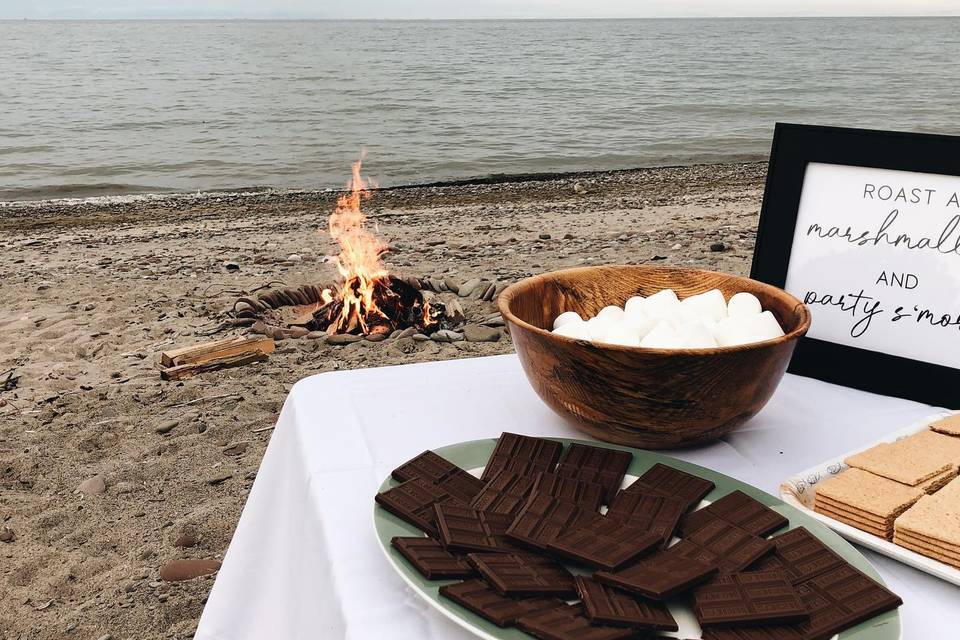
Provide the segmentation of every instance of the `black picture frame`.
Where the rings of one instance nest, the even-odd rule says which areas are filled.
[[[786,283],[805,172],[809,163],[817,163],[960,176],[960,137],[941,135],[779,123],[775,127],[750,277],[782,288]],[[799,341],[788,370],[792,373],[871,392],[951,408],[960,407],[960,369],[830,342],[805,336]]]

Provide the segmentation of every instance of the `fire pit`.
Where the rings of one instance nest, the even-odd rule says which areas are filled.
[[[341,343],[363,338],[374,341],[401,334],[431,337],[437,341],[455,341],[464,337],[453,331],[466,323],[464,309],[456,297],[469,297],[490,304],[506,285],[477,278],[460,285],[446,279],[401,278],[389,273],[382,258],[390,248],[368,228],[361,204],[371,196],[367,181],[361,176],[361,160],[352,165],[352,175],[347,193],[339,197],[329,220],[329,235],[339,243],[340,254],[333,260],[341,277],[339,284],[324,286],[310,284],[292,288],[275,289],[237,299],[231,312],[240,324],[249,324],[253,332],[277,338],[326,337],[330,342]],[[486,314],[480,321],[488,326],[503,326],[498,314]],[[440,299],[441,292],[454,293],[446,300]]]

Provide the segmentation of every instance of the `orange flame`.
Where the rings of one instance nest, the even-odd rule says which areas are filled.
[[[349,192],[337,198],[336,208],[329,218],[329,234],[340,244],[340,253],[336,261],[338,270],[344,279],[340,293],[343,306],[339,319],[328,328],[329,333],[350,331],[359,326],[363,333],[368,333],[367,318],[371,313],[382,315],[374,300],[374,285],[378,280],[388,277],[388,272],[379,256],[389,248],[366,227],[366,217],[361,209],[362,200],[370,198],[369,186],[375,186],[361,176],[362,157],[352,164],[352,176],[348,186]],[[328,302],[329,292],[324,292],[324,301]]]

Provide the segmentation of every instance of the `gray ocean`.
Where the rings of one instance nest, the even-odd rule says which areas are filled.
[[[785,19],[521,21],[297,22],[0,22],[0,200],[172,191],[204,191],[265,186],[301,188],[340,187],[348,180],[350,162],[366,148],[365,170],[383,186],[505,174],[555,172],[758,159],[766,157],[775,121],[783,121],[960,134],[960,18],[908,19]]]

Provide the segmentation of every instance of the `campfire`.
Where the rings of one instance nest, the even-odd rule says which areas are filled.
[[[390,273],[383,260],[390,248],[369,225],[361,205],[372,196],[370,183],[361,176],[362,161],[352,164],[352,174],[346,193],[338,197],[334,210],[329,218],[327,230],[340,249],[338,255],[332,258],[340,277],[336,284],[319,286],[310,284],[261,292],[256,297],[246,296],[237,300],[231,312],[238,323],[250,326],[253,332],[277,338],[288,338],[325,336],[340,343],[361,338],[376,341],[396,334],[429,336],[440,341],[457,339],[447,334],[465,323],[464,309],[455,298],[469,296],[481,302],[492,302],[502,286],[494,281],[477,279],[451,288],[451,282],[411,277],[402,278]],[[454,297],[445,301],[438,297],[441,292]]]
[[[323,331],[329,334],[344,333],[360,335],[390,334],[394,331],[412,327],[422,333],[428,334],[440,328],[445,315],[441,308],[431,306],[418,289],[400,279],[390,275],[382,260],[382,255],[390,249],[369,227],[361,205],[371,194],[361,174],[362,161],[358,160],[352,164],[352,174],[348,192],[338,198],[336,207],[329,219],[329,235],[339,243],[340,251],[335,263],[343,281],[338,288],[322,290],[319,309],[314,310],[312,319],[304,325],[307,329]]]

